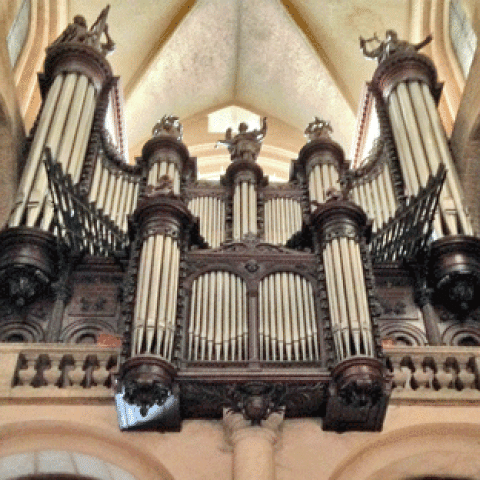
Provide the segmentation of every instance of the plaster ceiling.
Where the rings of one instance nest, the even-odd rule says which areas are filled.
[[[369,37],[376,31],[381,36],[387,28],[394,28],[402,38],[409,38],[410,0],[182,0],[112,0],[109,16],[109,31],[116,44],[116,52],[109,57],[116,74],[121,76],[126,98],[125,105],[126,122],[130,148],[137,155],[142,145],[150,136],[152,126],[164,113],[176,113],[183,121],[206,114],[228,105],[238,105],[288,125],[300,133],[315,114],[331,121],[334,128],[334,138],[348,151],[353,138],[356,113],[362,86],[372,75],[376,64],[363,58],[358,48],[358,35]],[[105,0],[69,0],[69,18],[78,13],[85,15],[89,23],[93,22],[104,5]],[[204,141],[211,143],[212,139],[205,130]]]

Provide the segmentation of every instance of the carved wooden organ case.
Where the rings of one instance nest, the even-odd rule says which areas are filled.
[[[379,335],[414,345],[442,344],[437,309],[449,311],[451,325],[475,313],[479,276],[478,244],[462,204],[460,186],[435,106],[439,93],[434,66],[423,54],[399,52],[381,62],[366,93],[358,137],[357,160],[368,150],[368,128],[377,123],[380,134],[366,161],[352,168],[322,122],[310,124],[308,141],[293,162],[289,183],[270,185],[256,161],[260,144],[244,131],[235,137],[232,162],[219,183],[197,181],[196,163],[181,140],[180,125],[171,117],[165,117],[134,166],[124,161],[121,103],[110,67],[102,53],[90,45],[65,42],[49,47],[41,80],[43,103],[28,143],[26,164],[7,229],[0,234],[0,272],[3,298],[0,337],[3,341],[83,343],[95,340],[101,332],[123,337],[121,359],[114,387],[120,427],[177,429],[183,418],[219,417],[225,407],[240,411],[255,424],[281,408],[287,416],[322,415],[325,430],[380,430],[392,386]],[[105,128],[108,114],[114,129]],[[470,336],[480,336],[472,326]]]

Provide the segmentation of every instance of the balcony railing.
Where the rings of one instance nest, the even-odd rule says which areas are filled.
[[[392,392],[391,401],[395,403],[428,402],[452,403],[476,401],[480,400],[480,347],[444,347],[393,347],[385,350],[393,375],[394,387]]]
[[[93,346],[45,344],[1,344],[0,349],[0,355],[2,366],[2,371],[0,375],[0,400],[28,398],[56,399],[63,398],[89,400],[110,399],[114,396],[111,388],[112,374],[117,369],[119,353],[118,349]]]
[[[73,401],[77,399],[87,402],[103,400],[110,401],[113,397],[113,391],[111,387],[112,375],[118,368],[119,349],[92,346],[44,344],[0,344],[0,359],[2,366],[0,377],[0,402],[9,399],[44,399]],[[480,398],[480,347],[391,347],[384,350],[395,383],[390,400],[395,404],[432,402],[448,404],[478,402]]]

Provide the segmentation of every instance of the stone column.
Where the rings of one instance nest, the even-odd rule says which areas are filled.
[[[245,419],[242,413],[236,413],[230,410],[225,410],[223,420],[228,442],[233,446],[233,480],[275,480],[275,448],[280,436],[280,428],[283,421],[283,413],[271,413],[266,420],[263,420],[260,425],[252,425],[250,421]]]

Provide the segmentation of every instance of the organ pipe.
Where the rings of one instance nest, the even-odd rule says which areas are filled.
[[[429,176],[436,173],[440,163],[446,164],[447,169],[446,180],[439,199],[439,209],[434,221],[434,229],[437,236],[464,234],[473,235],[472,227],[463,205],[461,187],[435,104],[432,93],[435,83],[435,69],[424,57],[419,55],[408,59],[410,67],[408,78],[392,76],[384,77],[388,70],[385,65],[376,72],[374,80],[387,98],[388,110],[403,177],[409,194],[414,195],[427,183]]]
[[[231,272],[213,271],[201,275],[194,280],[192,288],[192,297],[189,317],[189,338],[188,359],[192,361],[236,361],[245,360],[247,354],[248,324],[246,302],[246,287],[243,280]]]
[[[47,95],[29,153],[18,191],[16,202],[9,221],[9,226],[20,226],[25,215],[25,225],[33,227],[39,222],[42,229],[48,230],[53,216],[53,207],[50,201],[46,203],[47,179],[46,172],[41,162],[42,153],[45,147],[49,147],[53,158],[60,163],[66,173],[78,173],[83,163],[83,158],[92,122],[95,105],[95,89],[87,76],[79,73],[66,73],[57,75]]]
[[[321,245],[331,326],[335,345],[336,359],[339,362],[359,356],[368,357],[375,357],[374,341],[366,281],[365,269],[360,248],[361,236],[366,224],[366,215],[356,204],[343,200],[335,200],[318,207],[313,216],[313,222],[321,237]]]
[[[191,199],[188,205],[190,210],[194,216],[199,217],[200,221],[200,233],[207,242],[212,248],[217,248],[224,242],[226,237],[225,226],[226,222],[225,211],[225,203],[223,199],[209,196],[203,196]]]
[[[315,310],[313,300],[313,290],[310,283],[298,274],[289,272],[280,272],[269,275],[260,282],[259,289],[259,319],[260,359],[270,361],[319,361],[319,356]]]
[[[265,241],[270,243],[284,245],[294,233],[298,232],[302,227],[302,211],[301,204],[297,201],[292,199],[278,198],[273,198],[266,201],[264,211],[265,219]]]

